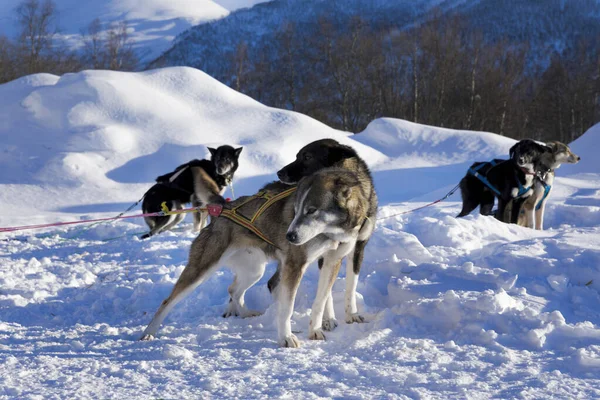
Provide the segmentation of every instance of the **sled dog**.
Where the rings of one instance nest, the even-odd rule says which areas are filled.
[[[518,209],[512,211],[512,216],[506,216],[506,206],[512,200],[522,201],[532,195],[534,179],[540,168],[539,159],[546,150],[544,146],[532,140],[521,140],[510,149],[510,160],[494,160],[490,162],[477,162],[472,165],[466,175],[460,182],[460,186],[463,204],[461,212],[456,217],[462,217],[468,215],[479,205],[481,215],[491,215],[495,198],[498,198],[498,208],[496,212],[496,218],[504,222],[509,222],[517,217]]]
[[[222,197],[227,185],[231,183],[238,166],[238,159],[243,147],[235,149],[227,145],[216,148],[208,148],[211,154],[210,160],[194,160],[179,166],[172,172],[156,178],[156,184],[146,193],[142,205],[143,213],[151,213],[161,211],[161,204],[165,201],[170,211],[183,209],[185,204],[192,203],[194,207],[200,207],[210,203],[221,204],[225,202]],[[144,239],[173,228],[184,219],[185,213],[166,216],[144,217],[145,220],[151,231],[140,238]],[[207,212],[195,212],[194,217],[194,231],[198,231],[206,225],[208,217]]]
[[[524,201],[521,207],[517,221],[511,220],[519,225],[542,230],[545,206],[553,185],[555,174],[555,169],[559,168],[561,164],[568,163],[575,164],[579,162],[581,158],[572,152],[568,146],[560,142],[555,141],[547,143],[548,151],[541,154],[539,162],[540,166],[540,172],[534,181],[533,190],[533,194]]]
[[[365,229],[365,222],[370,205],[370,194],[365,191],[359,174],[342,169],[324,169],[300,181],[295,191],[265,209],[263,200],[290,190],[290,186],[277,182],[266,185],[259,196],[245,196],[224,205],[224,210],[236,209],[236,213],[254,215],[261,209],[260,217],[254,221],[254,226],[274,244],[269,243],[242,225],[222,216],[213,219],[192,243],[188,263],[167,299],[163,301],[144,333],[141,339],[148,340],[153,338],[167,314],[220,266],[225,265],[234,270],[235,278],[229,289],[230,301],[223,316],[251,317],[260,314],[247,308],[244,301],[244,293],[263,276],[267,260],[274,259],[279,263],[280,279],[275,295],[277,307],[277,328],[279,345],[286,347],[299,347],[299,341],[291,331],[291,319],[296,293],[302,277],[308,265],[319,258],[323,259],[309,327],[309,339],[325,340],[322,323],[330,291],[341,264],[342,258],[352,251],[358,241],[364,241],[370,233],[370,228]]]
[[[353,148],[343,145],[332,139],[322,139],[308,144],[297,153],[296,160],[281,169],[277,174],[281,182],[288,184],[295,184],[302,179],[324,168],[335,167],[351,171],[358,175],[362,188],[368,199],[369,205],[363,227],[361,227],[362,239],[356,242],[355,248],[351,250],[346,260],[345,322],[350,323],[359,323],[364,322],[364,318],[358,313],[356,302],[356,289],[359,274],[364,255],[364,249],[373,231],[377,212],[378,202],[371,174],[367,165],[358,155]],[[331,292],[328,297],[323,327],[327,330],[333,330],[337,325],[334,312]],[[268,283],[271,292],[278,284],[280,271],[278,269]],[[319,259],[320,268],[323,262]]]

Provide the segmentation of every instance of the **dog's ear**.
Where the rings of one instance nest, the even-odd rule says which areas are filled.
[[[339,145],[333,146],[328,148],[327,160],[330,166],[331,166],[345,159],[351,158],[356,156],[356,152],[349,146],[341,145],[337,144]]]
[[[552,142],[547,142],[546,145],[553,153],[557,153],[559,151],[561,143],[557,141],[550,141]]]
[[[516,144],[511,147],[509,151],[509,155],[510,159],[514,159],[516,151],[520,144],[520,142],[517,142]]]
[[[334,183],[337,191],[338,191],[339,195],[342,199],[348,199],[351,195],[354,188],[359,186],[360,182],[354,174],[350,173],[345,173],[335,179]]]
[[[239,147],[234,150],[234,153],[236,157],[240,157],[239,156],[241,153],[243,149],[243,147]]]
[[[362,191],[354,192],[352,191],[360,189],[360,182],[356,175],[348,172],[335,180],[336,188],[338,188],[338,200],[340,205],[348,211],[348,218],[347,223],[352,227],[356,226],[365,219],[363,218],[366,214],[366,203]]]
[[[514,155],[514,151],[516,146],[516,144],[510,148],[509,153],[509,158],[511,158],[512,159]]]
[[[215,155],[217,150],[215,148],[207,147],[207,148],[213,157]]]

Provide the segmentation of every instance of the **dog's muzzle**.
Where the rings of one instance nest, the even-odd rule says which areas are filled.
[[[286,238],[289,242],[293,244],[297,244],[299,240],[298,235],[298,233],[294,231],[287,232],[286,237]]]

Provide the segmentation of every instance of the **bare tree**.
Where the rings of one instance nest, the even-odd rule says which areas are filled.
[[[128,36],[127,25],[126,21],[122,21],[108,31],[108,36],[106,41],[107,65],[110,70],[134,70],[138,63],[137,58],[133,49],[132,43]]]
[[[23,63],[28,73],[33,73],[43,71],[43,55],[52,51],[52,44],[56,29],[54,25],[56,14],[56,8],[55,3],[51,0],[46,0],[42,3],[38,0],[26,0],[18,6],[16,10],[20,29],[19,44],[22,54]]]
[[[106,64],[105,60],[106,56],[105,51],[105,41],[102,34],[103,28],[102,24],[99,18],[96,18],[89,24],[85,33],[82,33],[84,45],[83,56],[83,61],[86,66],[95,69],[106,68],[105,64]]]
[[[235,74],[235,86],[234,86],[237,91],[242,91],[242,83],[248,67],[248,44],[242,41],[237,45],[234,56]]]
[[[15,69],[16,63],[14,59],[14,45],[10,42],[8,38],[4,36],[0,36],[0,84],[10,81],[16,77],[16,71]]]

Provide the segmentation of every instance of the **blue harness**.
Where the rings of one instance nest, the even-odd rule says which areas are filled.
[[[498,196],[501,197],[501,192],[489,182],[486,175],[482,175],[479,170],[486,166],[491,165],[490,169],[494,167],[498,164],[495,160],[491,160],[491,161],[483,163],[473,168],[469,168],[468,173],[476,177],[487,187]],[[516,199],[524,195],[532,189],[530,188],[525,188],[521,183],[519,179],[517,179],[518,187],[519,190]],[[544,199],[545,199],[550,189],[551,188],[547,187],[545,192]],[[539,205],[541,207],[541,201]],[[546,187],[545,183],[543,183]]]
[[[485,175],[480,174],[478,171],[489,164],[492,168],[498,164],[493,160],[491,161],[482,163],[474,168],[469,168],[468,173],[474,176],[478,179],[498,196],[502,196],[501,195],[500,191],[491,184]]]
[[[551,185],[549,185],[542,181],[540,181],[544,188],[544,194],[542,198],[538,203],[535,208],[535,210],[539,210],[541,208],[542,204],[544,201],[548,196],[551,189]]]

